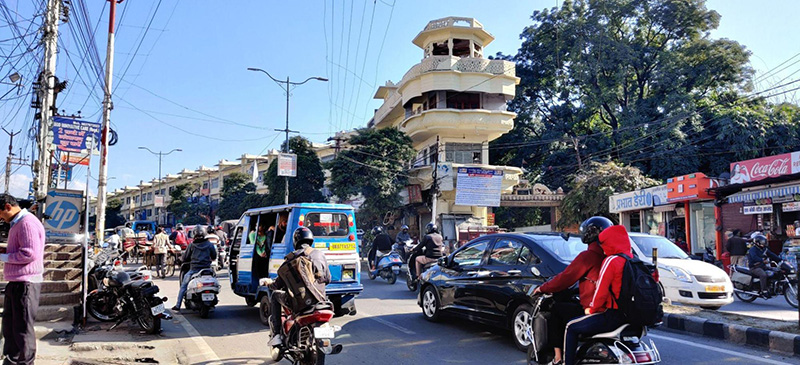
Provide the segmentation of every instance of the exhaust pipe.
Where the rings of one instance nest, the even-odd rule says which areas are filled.
[[[734,289],[734,292],[737,292],[741,294],[745,294],[759,297],[762,295],[760,293],[747,291],[742,290],[738,289]]]
[[[331,354],[340,354],[343,349],[343,345],[341,344],[334,344],[332,348]]]

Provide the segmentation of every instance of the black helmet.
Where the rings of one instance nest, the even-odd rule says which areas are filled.
[[[758,246],[763,248],[764,247],[767,245],[767,239],[764,235],[760,235],[760,234],[753,237],[753,242]]]
[[[176,230],[183,230],[184,228],[183,224],[179,223],[176,226]]]
[[[429,222],[426,226],[425,230],[426,234],[437,233],[438,233],[438,228],[435,223],[431,222]]]
[[[213,226],[212,225],[208,225],[210,226],[207,226],[207,233],[212,234],[216,233],[215,232],[215,230]]]
[[[372,231],[373,236],[374,235],[377,235],[383,233],[383,230],[381,226],[375,226]]]
[[[198,224],[194,227],[192,231],[194,240],[202,240],[205,238],[206,234],[206,230],[203,225]]]
[[[293,236],[293,240],[295,248],[298,249],[304,244],[312,245],[314,241],[314,236],[310,229],[306,227],[302,226],[295,230]]]
[[[598,241],[600,232],[613,225],[612,221],[605,217],[599,216],[594,216],[585,220],[580,226],[580,232],[582,236],[582,242],[588,244]]]

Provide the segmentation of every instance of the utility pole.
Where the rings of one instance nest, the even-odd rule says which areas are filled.
[[[110,112],[113,107],[111,98],[112,86],[112,80],[114,53],[114,39],[115,17],[116,5],[123,0],[110,0],[109,25],[106,63],[105,84],[105,88],[103,104],[102,127],[101,132],[100,165],[99,167],[96,224],[96,237],[103,237],[105,222],[107,179],[109,138],[110,120]]]
[[[336,132],[335,136],[333,137],[328,138],[328,141],[334,141],[336,142],[334,146],[335,156],[338,156],[338,152],[340,151],[341,147],[341,142],[343,142],[347,140],[347,138],[343,137],[341,133],[342,132]]]
[[[439,137],[437,134],[437,138],[435,148],[436,152],[433,158],[435,158],[433,172],[432,171],[433,182],[431,192],[431,215],[432,213],[431,222],[437,225],[437,218],[436,216],[437,212],[438,190],[439,186],[438,177],[439,151]]]
[[[6,164],[5,183],[5,189],[4,191],[7,195],[9,192],[9,187],[11,175],[11,171],[14,154],[13,153],[13,142],[14,136],[19,134],[22,131],[16,132],[10,132],[3,128],[2,129],[5,133],[9,135],[10,139],[9,143],[7,160]]]
[[[298,131],[293,131],[289,129],[289,112],[290,90],[291,86],[299,86],[311,80],[315,80],[327,82],[328,78],[316,77],[310,77],[301,82],[290,82],[288,75],[285,82],[274,78],[266,70],[255,68],[248,68],[249,71],[259,71],[264,73],[280,86],[286,93],[286,122],[285,129],[274,129],[277,131],[285,132],[286,135],[284,147],[284,153],[288,153],[289,134],[290,132],[299,133]],[[288,206],[289,198],[289,177],[285,175],[285,190],[284,203]]]
[[[146,150],[152,154],[158,156],[158,180],[157,193],[162,199],[162,207],[158,207],[156,208],[158,212],[157,217],[157,223],[161,224],[161,214],[164,208],[163,206],[165,202],[165,196],[161,194],[161,190],[163,182],[162,175],[162,158],[174,152],[181,152],[183,149],[174,149],[170,151],[165,153],[162,151],[155,152],[146,147],[141,146],[137,148],[139,149]],[[155,195],[154,198],[155,201]]]
[[[60,19],[62,0],[48,0],[44,21],[44,30],[42,42],[44,46],[43,69],[39,78],[38,98],[40,102],[38,143],[38,159],[34,163],[34,196],[36,200],[43,200],[46,196],[49,185],[50,173],[49,159],[51,155],[48,143],[48,137],[50,130],[50,122],[53,115],[55,82],[56,61],[58,34],[58,24]],[[38,209],[37,214],[41,215],[44,209]]]

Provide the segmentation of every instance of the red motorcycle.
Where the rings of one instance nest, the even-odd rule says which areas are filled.
[[[334,315],[333,306],[328,301],[317,304],[298,314],[292,314],[285,307],[282,316],[282,322],[284,333],[284,339],[282,344],[271,348],[271,357],[276,363],[285,357],[294,364],[303,365],[324,364],[326,355],[339,354],[342,350],[342,344],[332,344],[336,332],[342,329],[338,326],[333,326],[328,323]]]

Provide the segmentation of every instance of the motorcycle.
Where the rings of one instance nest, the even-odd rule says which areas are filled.
[[[393,249],[390,253],[379,258],[378,263],[374,270],[368,271],[368,277],[372,280],[379,276],[388,281],[390,285],[395,283],[399,274],[403,262],[399,252]]]
[[[219,266],[219,268],[223,269],[225,268],[225,264],[227,261],[227,248],[226,244],[222,243],[221,242],[218,246],[218,259],[217,259]]]
[[[722,261],[716,259],[716,255],[714,253],[713,249],[709,247],[705,247],[705,251],[702,255],[696,254],[698,255],[691,255],[690,257],[695,260],[702,261],[713,265],[719,268],[724,270],[724,266]]]
[[[760,279],[754,276],[751,272],[749,268],[740,266],[733,266],[732,271],[731,278],[734,288],[734,293],[738,299],[744,302],[752,302],[758,298],[768,299],[775,296],[783,295],[786,301],[794,308],[798,308],[797,283],[797,275],[795,269],[788,263],[783,261],[778,264],[772,261],[769,268],[764,268],[768,275],[768,284],[767,286],[768,296],[764,297],[761,293]]]
[[[192,275],[189,282],[184,300],[184,306],[195,311],[199,311],[201,318],[208,318],[210,312],[218,303],[218,297],[221,287],[219,282],[213,269],[204,269],[199,272]],[[185,263],[181,269],[181,281],[190,268],[190,263]]]
[[[101,321],[117,321],[109,330],[113,330],[126,320],[130,320],[135,323],[148,334],[156,334],[160,332],[162,319],[170,320],[172,316],[164,310],[167,297],[157,297],[156,295],[159,291],[158,287],[150,281],[142,280],[132,280],[130,275],[124,271],[112,270],[107,272],[106,276],[102,281],[100,288],[94,290],[87,296],[87,310],[91,316]]]
[[[292,314],[285,307],[282,316],[282,324],[284,335],[282,344],[271,348],[270,352],[272,360],[277,362],[286,357],[294,364],[303,365],[324,364],[326,355],[339,354],[342,350],[342,344],[332,344],[336,332],[342,329],[338,326],[333,326],[328,323],[334,315],[332,302],[321,302],[300,313]]]
[[[409,258],[406,272],[407,276],[406,282],[408,290],[414,292],[418,289],[418,281],[416,273],[416,257],[424,253],[418,254],[412,254]],[[435,262],[431,262],[426,264],[422,268],[423,272],[427,270],[431,267],[437,263]],[[411,252],[412,248],[409,252]]]
[[[635,328],[629,324],[625,324],[613,331],[580,339],[575,364],[656,364],[661,362],[661,356],[654,342],[650,339],[648,344],[641,339],[647,335],[647,328]],[[537,328],[546,337],[547,327],[546,322],[535,323],[539,321],[546,321],[544,313],[549,311],[555,303],[551,295],[541,294],[535,301],[530,313],[532,324],[527,326],[526,333],[531,343],[528,350],[528,364],[545,364],[553,360],[553,350],[544,344],[547,342],[541,339],[537,340]]]

